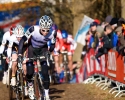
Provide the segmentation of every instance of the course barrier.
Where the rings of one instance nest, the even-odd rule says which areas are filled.
[[[88,53],[86,55],[83,60],[83,63],[78,73],[77,72],[77,76],[76,78],[78,79],[76,79],[78,83],[82,83],[80,82],[86,83],[90,83],[88,82],[94,83],[96,79],[93,77],[96,75],[98,75],[97,79],[99,80],[97,84],[97,86],[102,86],[101,90],[102,89],[104,89],[104,90],[110,86],[112,81],[113,82],[116,84],[116,87],[114,87],[108,92],[111,92],[112,90],[112,94],[116,92],[117,94],[116,93],[115,97],[119,96],[119,97],[123,95],[125,91],[124,89],[125,85],[125,61],[124,57],[117,53],[119,52],[112,50],[111,49],[108,53],[108,54],[103,55],[97,60],[98,59],[93,60],[92,58],[96,53],[94,49],[90,49]],[[113,91],[113,89],[114,90],[116,91]],[[122,90],[121,88],[122,86]]]

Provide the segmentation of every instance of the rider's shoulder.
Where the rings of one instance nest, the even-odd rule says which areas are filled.
[[[60,31],[58,28],[57,33],[61,34],[61,29]]]
[[[8,31],[4,33],[4,36],[10,36],[10,32]]]
[[[28,29],[30,33],[34,32],[35,30],[39,29],[39,26],[38,25],[34,25],[32,26]]]

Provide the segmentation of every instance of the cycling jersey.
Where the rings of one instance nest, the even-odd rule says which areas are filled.
[[[58,43],[60,46],[59,50],[62,51],[68,50],[66,51],[68,51],[68,55],[72,55],[73,54],[75,49],[76,49],[77,44],[72,37],[72,35],[68,35],[67,40],[65,43],[62,38],[60,42],[61,43]],[[58,54],[59,51],[55,49],[54,50],[54,55],[58,55],[59,53]]]
[[[9,45],[8,44],[7,55],[8,57],[11,57],[11,54],[13,50],[14,52],[17,51],[18,48],[19,42],[17,39],[16,35],[14,34],[10,36],[10,39],[9,39]],[[16,50],[15,50],[16,47]],[[26,43],[26,42],[25,42]],[[17,52],[16,53],[17,53]]]
[[[62,40],[62,37],[61,32],[62,31],[58,30],[57,31],[56,43],[55,46],[54,51],[59,51],[60,47],[61,44],[60,44]]]
[[[18,53],[21,54],[22,54],[22,50],[24,42],[27,41],[28,41],[28,44],[30,42],[33,48],[41,48],[47,45],[47,42],[51,41],[51,44],[49,49],[51,50],[49,51],[53,51],[54,47],[55,47],[56,37],[56,31],[51,29],[50,29],[49,33],[45,36],[44,37],[40,31],[40,27],[36,25],[31,27],[26,31],[26,32],[24,36],[22,38],[19,44],[19,46],[18,50],[19,48]]]

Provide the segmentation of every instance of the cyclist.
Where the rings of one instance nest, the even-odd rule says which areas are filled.
[[[12,74],[11,85],[14,86],[16,85],[16,78],[15,77],[17,65],[17,60],[18,56],[17,53],[19,42],[23,36],[24,34],[24,29],[21,25],[17,25],[15,29],[14,30],[14,34],[10,36],[9,43],[7,51],[7,57],[10,58],[10,56],[13,62],[12,63]],[[26,46],[25,47],[26,49]]]
[[[19,44],[19,48],[18,55],[19,61],[22,61],[22,53],[23,45],[25,41],[28,41],[29,45],[28,54],[28,58],[31,58],[35,56],[46,55],[47,55],[54,50],[56,38],[56,32],[54,29],[53,31],[51,27],[53,23],[53,22],[51,18],[49,16],[45,15],[41,17],[39,21],[39,25],[36,25],[32,26],[27,30],[25,34],[21,40]],[[48,72],[49,66],[47,64],[46,60],[42,60],[44,61],[40,61],[41,69],[42,69],[41,72],[43,79],[43,84],[45,91],[44,89],[45,93],[45,96],[46,100],[50,100],[49,97],[49,84],[50,84],[49,80],[49,76]],[[34,92],[33,88],[32,79],[31,81],[34,71],[34,69],[33,62],[29,61],[27,65],[27,75],[26,75],[28,79],[28,83],[29,89],[28,91],[31,98],[34,99]],[[47,42],[51,41],[51,44],[49,48],[48,47],[47,43],[49,43]]]
[[[56,24],[53,24],[52,26],[53,30],[57,30],[56,42],[55,45],[54,52],[55,50],[54,54],[55,68],[56,68],[55,71],[59,74],[61,70],[60,71],[59,62],[59,58],[58,60],[59,53],[55,51],[59,51],[60,47],[60,44],[62,40],[62,37],[61,30],[58,29]]]
[[[9,31],[5,32],[3,36],[2,43],[0,47],[0,54],[5,54],[3,55],[7,56],[7,51],[6,53],[8,43],[11,36],[14,32],[15,26],[16,25],[14,25],[10,27]],[[7,75],[8,65],[5,59],[3,62],[4,75],[2,80],[3,84],[6,84],[7,80]]]
[[[55,66],[54,65],[55,68],[54,69],[55,73],[54,74],[56,81],[56,83],[60,83],[60,79],[61,81],[60,77],[61,73],[63,73],[61,70],[60,66],[59,68],[60,63],[59,58],[59,53],[56,51],[59,51],[60,47],[60,44],[62,40],[62,37],[61,30],[59,30],[56,24],[53,24],[52,27],[53,30],[57,30],[56,42],[55,45],[54,52],[52,54],[54,58]]]
[[[71,80],[72,78],[73,73],[72,60],[74,51],[77,45],[77,43],[73,40],[72,35],[68,35],[67,31],[66,30],[62,30],[61,32],[62,38],[59,44],[60,44],[60,47],[58,51],[56,50],[54,50],[54,53],[58,55],[59,55],[59,52],[62,52],[66,50],[68,53],[68,61],[69,61],[68,65],[70,72]],[[62,68],[62,57],[60,54],[60,58],[61,66]],[[58,57],[57,59],[59,59]]]

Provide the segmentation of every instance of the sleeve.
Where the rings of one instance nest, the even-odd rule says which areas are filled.
[[[7,42],[7,39],[6,36],[7,38],[6,34],[6,32],[3,37],[2,42],[0,48],[0,54],[2,54],[4,50],[6,42]]]
[[[73,46],[74,51],[75,50],[77,46],[77,44],[75,40],[71,37],[70,36],[71,43]]]
[[[12,50],[13,42],[13,40],[12,42],[10,38],[9,45],[7,51],[7,56],[10,57],[11,57]]]
[[[18,50],[18,54],[22,54],[23,52],[23,48],[25,41],[27,41],[28,40],[26,36],[23,36],[20,41],[19,43]]]
[[[58,30],[57,33],[56,39],[58,40],[60,47],[59,49],[63,49],[61,48],[63,45],[63,41],[62,34],[60,30]]]
[[[57,31],[53,31],[54,33],[54,34],[51,40],[51,43],[49,51],[52,52],[54,50],[56,41]]]
[[[51,40],[47,42],[48,49],[50,49],[51,44]]]
[[[77,46],[77,44],[74,40],[72,42],[73,46],[74,51],[75,50]]]
[[[21,39],[19,43],[18,50],[18,54],[22,54],[23,53],[23,49],[24,43],[28,40],[29,40],[32,35],[34,31],[34,26],[31,26],[26,32],[25,34]]]
[[[34,26],[32,26],[26,31],[25,35],[27,38],[28,40],[30,38],[34,31]]]

